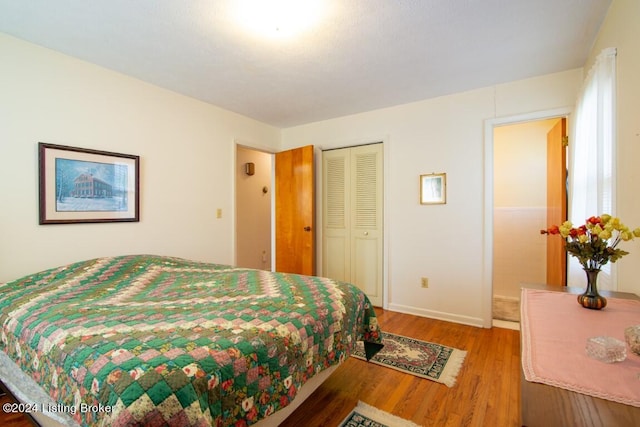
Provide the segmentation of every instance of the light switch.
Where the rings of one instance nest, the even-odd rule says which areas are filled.
[[[218,219],[222,218],[222,209],[220,208],[219,207],[216,211],[216,218]]]

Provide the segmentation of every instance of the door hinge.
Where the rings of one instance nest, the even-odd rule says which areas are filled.
[[[562,139],[562,143],[564,147],[567,147],[569,144],[569,137],[567,136],[563,136]]]

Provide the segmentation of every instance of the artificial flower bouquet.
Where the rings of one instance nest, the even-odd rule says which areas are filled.
[[[559,226],[555,225],[545,230],[541,230],[541,234],[559,235],[566,240],[566,249],[569,254],[577,258],[585,270],[600,270],[601,267],[609,262],[615,262],[623,256],[629,253],[617,247],[621,241],[628,241],[640,236],[640,227],[632,231],[617,218],[607,214],[593,216],[586,220],[584,225],[575,228],[569,220]]]

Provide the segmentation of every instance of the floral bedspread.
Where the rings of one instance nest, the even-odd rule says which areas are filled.
[[[365,295],[352,285],[323,278],[239,268],[166,257],[138,255],[94,259],[44,271],[0,286],[0,348],[45,389],[58,405],[55,409],[69,413],[81,425],[122,426],[126,425],[235,426],[249,425],[289,404],[300,387],[313,375],[347,358],[358,339],[370,344],[372,354],[380,347],[381,337],[373,308]]]

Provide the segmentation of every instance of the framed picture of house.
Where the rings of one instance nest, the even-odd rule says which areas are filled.
[[[139,222],[139,156],[50,144],[40,142],[39,147],[39,219],[41,224],[93,223],[103,222]]]
[[[446,173],[433,173],[431,174],[425,174],[420,176],[420,204],[446,204]]]

